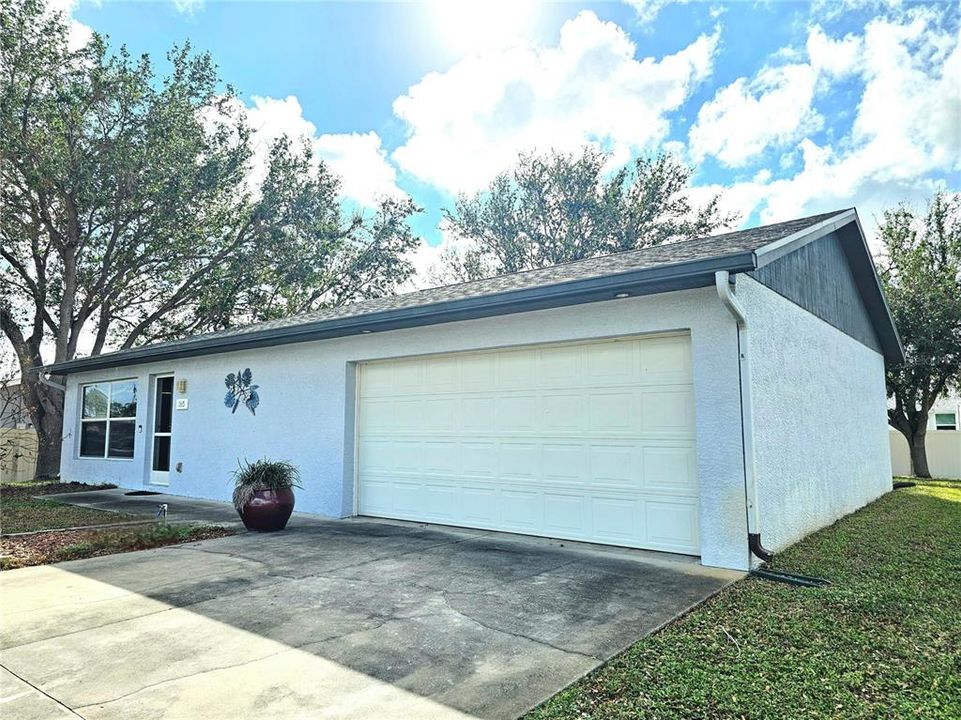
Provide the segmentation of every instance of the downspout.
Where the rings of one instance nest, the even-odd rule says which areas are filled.
[[[745,495],[748,532],[748,544],[751,554],[768,563],[773,557],[774,553],[762,547],[755,466],[753,410],[750,353],[747,321],[743,308],[730,290],[733,280],[728,271],[716,271],[715,276],[715,286],[720,300],[736,320],[739,363],[739,380]]]
[[[45,373],[42,369],[38,371],[38,378],[41,384],[42,384],[65,393],[67,388],[66,385],[50,380],[49,373]]]

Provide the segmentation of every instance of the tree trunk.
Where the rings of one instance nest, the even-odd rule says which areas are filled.
[[[57,477],[60,475],[60,461],[63,433],[63,393],[56,389],[42,384],[35,372],[23,373],[20,387],[26,407],[38,436],[37,460],[34,479]]]
[[[921,427],[914,429],[910,437],[907,438],[909,447],[911,463],[912,473],[915,477],[924,478],[931,478],[927,460],[925,443],[926,439],[926,426],[922,425]]]

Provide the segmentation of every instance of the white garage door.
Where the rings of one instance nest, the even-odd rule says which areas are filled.
[[[359,370],[358,512],[362,515],[430,522],[695,554],[699,552],[693,394],[689,336],[685,334],[454,354],[364,363]]]

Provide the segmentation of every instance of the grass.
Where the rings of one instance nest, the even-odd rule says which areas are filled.
[[[525,720],[628,718],[670,719],[735,718],[923,718],[927,720],[961,718],[961,481],[912,481],[916,487],[898,490],[777,555],[771,567],[831,579],[833,586],[815,589],[798,588],[753,578],[740,581],[657,634],[643,640],[530,713]]]
[[[171,545],[234,534],[232,529],[213,526],[167,526],[151,525],[153,526],[97,530],[54,531],[35,535],[0,539],[0,570],[7,570],[34,565],[45,564]]]
[[[33,495],[46,495],[55,493],[102,489],[116,487],[112,485],[85,485],[77,483],[41,482],[37,483],[11,483],[0,487],[0,532],[7,534],[120,522],[143,519],[143,516],[132,515],[75,506],[44,499],[35,499]]]

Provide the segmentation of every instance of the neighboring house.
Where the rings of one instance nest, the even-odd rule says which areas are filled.
[[[22,482],[32,479],[36,465],[37,437],[21,395],[19,377],[8,381],[0,382],[0,482]]]
[[[884,361],[900,362],[904,355],[854,209],[763,227],[374,300],[182,340],[66,362],[47,369],[67,377],[62,477],[227,501],[231,472],[242,459],[288,459],[302,470],[304,488],[297,492],[297,509],[337,517],[363,515],[472,527],[697,555],[705,565],[745,569],[751,562],[748,540],[776,551],[890,490]],[[748,324],[739,330],[736,315],[742,308]]]
[[[928,418],[925,448],[930,472],[933,477],[961,479],[961,396],[948,395],[939,399],[932,408]],[[891,428],[890,433],[890,440],[893,472],[897,475],[909,476],[913,474],[907,441],[900,432]]]

